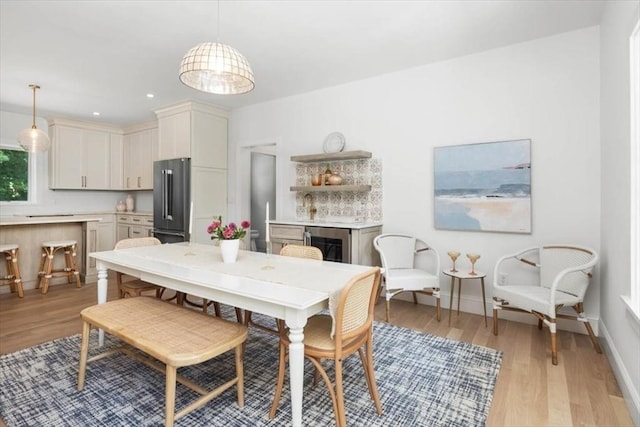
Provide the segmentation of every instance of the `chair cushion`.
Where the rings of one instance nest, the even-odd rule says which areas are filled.
[[[419,291],[425,288],[440,287],[438,277],[423,270],[417,269],[389,269],[385,271],[385,280],[387,289],[394,289],[415,290]]]
[[[547,315],[553,318],[557,317],[554,309],[553,311],[550,301],[551,292],[549,288],[537,286],[530,286],[514,285],[512,286],[503,286],[494,288],[494,296],[505,300],[509,302],[509,306],[516,308],[521,308],[530,311],[536,311]],[[580,298],[573,295],[557,291],[555,294],[555,305],[572,306],[580,302]]]

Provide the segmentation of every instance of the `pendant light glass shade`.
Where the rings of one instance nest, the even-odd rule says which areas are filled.
[[[31,128],[21,131],[18,135],[18,141],[21,147],[26,151],[34,153],[35,152],[48,151],[50,144],[50,140],[47,134],[36,127],[36,105],[35,94],[36,90],[40,88],[38,85],[32,84],[28,86],[33,89],[33,123]]]
[[[191,48],[183,58],[181,64],[179,76],[182,83],[190,87],[204,92],[223,95],[240,94],[251,91],[255,86],[253,73],[249,64],[245,57],[232,47],[221,43],[205,42]]]

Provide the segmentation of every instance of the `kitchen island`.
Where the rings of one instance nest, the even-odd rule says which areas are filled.
[[[0,244],[17,243],[20,248],[19,260],[24,290],[37,288],[38,273],[41,256],[41,245],[43,241],[58,240],[76,240],[78,244],[78,262],[83,283],[97,281],[97,272],[95,260],[89,257],[89,253],[98,250],[101,246],[101,240],[109,240],[103,243],[113,247],[113,237],[109,238],[113,233],[113,213],[97,214],[53,214],[0,216]],[[100,224],[108,225],[108,233],[101,233]],[[52,284],[66,282],[66,278],[53,279]],[[64,259],[56,259],[56,268],[61,267]],[[1,287],[0,292],[9,292],[9,287]]]

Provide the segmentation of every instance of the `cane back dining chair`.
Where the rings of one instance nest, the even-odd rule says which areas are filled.
[[[409,291],[413,293],[413,300],[417,305],[417,293],[420,293],[433,296],[436,300],[436,310],[437,320],[441,321],[440,287],[439,283],[440,261],[438,252],[422,240],[412,236],[400,234],[380,234],[374,240],[374,247],[379,252],[383,269],[386,305],[386,321],[390,323],[390,302],[393,297],[403,292]]]
[[[332,339],[333,321],[329,314],[321,314],[310,317],[304,329],[304,355],[314,366],[317,372],[324,380],[331,397],[337,426],[346,427],[346,416],[342,376],[344,359],[358,351],[362,364],[370,395],[373,400],[378,414],[382,415],[382,408],[375,380],[373,360],[373,325],[375,300],[380,280],[380,267],[374,267],[351,279],[340,292],[335,315],[335,335]],[[287,331],[283,327],[280,331],[278,382],[269,416],[272,420],[276,414],[283,387],[289,341]],[[332,383],[321,362],[324,359],[333,359],[335,367],[335,387]]]
[[[317,247],[306,245],[286,244],[288,245],[283,246],[279,254],[283,256],[287,256],[317,260],[322,261],[323,257],[322,251]],[[279,334],[279,329],[285,327],[282,321],[276,318],[276,327],[274,328],[252,321],[252,311],[245,310],[244,317],[244,323],[247,327],[251,326],[259,329],[265,332],[276,335]]]
[[[497,262],[494,269],[493,316],[493,333],[498,336],[498,309],[532,313],[538,320],[538,328],[542,329],[543,323],[550,328],[552,363],[557,366],[557,343],[556,318],[576,320],[583,323],[596,351],[601,354],[601,349],[588,320],[584,315],[583,300],[591,279],[593,270],[598,261],[598,254],[590,248],[574,245],[558,244],[526,249],[519,252],[501,257]],[[563,307],[571,307],[578,315],[571,315],[557,312]]]
[[[118,293],[120,298],[137,296],[141,296],[143,292],[154,291],[157,298],[161,298],[164,292],[165,288],[151,283],[146,282],[136,278],[130,278],[123,273],[117,272],[116,277],[116,281],[118,289]],[[114,248],[116,250],[139,247],[159,245],[162,244],[160,240],[154,237],[142,237],[140,238],[131,238],[123,239],[117,242]]]

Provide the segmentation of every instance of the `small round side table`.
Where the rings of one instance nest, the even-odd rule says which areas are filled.
[[[451,315],[454,291],[455,291],[455,283],[457,278],[458,286],[458,296],[457,313],[459,316],[460,306],[461,285],[463,279],[480,279],[481,286],[482,290],[482,294],[484,315],[484,319],[485,327],[487,327],[487,318],[486,305],[484,281],[486,274],[478,271],[477,270],[475,275],[472,275],[466,272],[456,271],[458,272],[453,272],[449,270],[443,270],[444,274],[451,277],[451,290],[450,294],[449,317],[449,327],[451,320]]]

